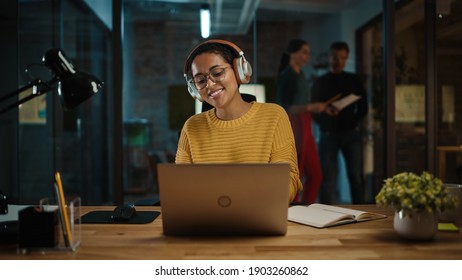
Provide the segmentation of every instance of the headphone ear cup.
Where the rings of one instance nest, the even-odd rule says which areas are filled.
[[[194,85],[189,82],[187,78],[188,77],[185,77],[188,88],[188,90],[189,94],[194,98],[192,99],[197,99],[198,101],[203,102],[203,100],[200,94]]]
[[[194,86],[188,85],[188,91],[193,98],[199,100],[197,101],[203,102],[202,98],[200,94]]]
[[[244,56],[241,56],[233,60],[233,66],[235,74],[236,77],[239,84],[246,84],[250,82],[250,78],[252,74],[252,69],[249,62],[246,60]]]
[[[243,57],[243,72],[246,78],[246,82],[244,83],[249,83],[250,81],[250,79],[253,73],[252,70],[252,68],[249,62]]]

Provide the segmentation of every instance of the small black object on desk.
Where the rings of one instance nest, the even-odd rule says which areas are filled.
[[[82,224],[145,224],[153,222],[160,214],[160,211],[148,211],[144,210],[133,212],[137,215],[132,215],[131,219],[125,220],[122,219],[117,221],[113,219],[114,213],[119,206],[114,209],[115,210],[109,211],[100,211],[98,210],[87,213],[82,216],[80,220]]]
[[[115,221],[127,221],[133,218],[134,217],[136,217],[136,210],[134,206],[132,205],[124,204],[116,207],[113,212],[111,218]]]
[[[18,221],[6,221],[4,222],[0,222],[0,245],[14,244],[18,243]]]
[[[46,211],[41,208],[31,206],[19,211],[18,215],[19,219],[18,228],[19,234],[18,236],[19,248],[39,248],[54,247],[58,245],[58,235],[59,231],[58,222],[58,210],[56,209],[52,211]]]

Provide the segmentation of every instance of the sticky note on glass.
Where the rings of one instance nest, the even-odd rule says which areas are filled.
[[[455,224],[451,223],[438,223],[438,229],[439,231],[443,231],[458,232],[459,230],[459,229]]]

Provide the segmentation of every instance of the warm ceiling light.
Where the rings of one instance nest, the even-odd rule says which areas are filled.
[[[206,4],[201,6],[200,13],[201,34],[201,36],[204,38],[208,38],[210,35],[210,30],[211,26],[210,21],[210,8],[208,4]]]

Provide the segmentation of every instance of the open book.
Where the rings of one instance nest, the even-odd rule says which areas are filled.
[[[387,216],[380,214],[349,209],[341,207],[315,203],[308,206],[293,206],[288,209],[288,220],[299,223],[319,228],[321,228],[333,226],[350,223],[366,221],[383,218]]]
[[[352,93],[348,95],[329,104],[335,107],[338,111],[342,111],[341,110],[355,102],[361,98],[362,97],[353,93]]]

